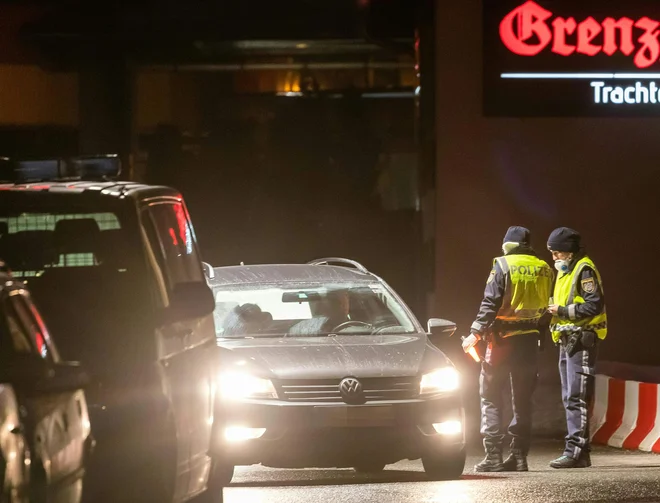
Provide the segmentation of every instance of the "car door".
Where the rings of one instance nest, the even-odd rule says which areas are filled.
[[[171,321],[158,329],[160,360],[166,377],[177,430],[179,455],[178,463],[180,480],[185,480],[186,490],[177,489],[177,498],[203,490],[207,482],[210,465],[209,453],[212,425],[213,395],[213,376],[211,359],[215,342],[212,313],[201,318]],[[158,263],[165,290],[165,297],[169,297],[179,283],[206,282],[193,230],[185,205],[179,199],[163,199],[150,202],[143,210],[143,221]]]
[[[28,339],[23,332],[13,312],[5,312],[6,306],[4,299],[6,292],[0,287],[0,501],[4,495],[3,490],[7,492],[11,489],[26,493],[29,480],[29,472],[26,467],[30,462],[29,448],[26,440],[24,420],[10,373],[8,369],[17,356],[31,353],[31,347]]]
[[[37,456],[36,462],[42,462],[50,485],[57,485],[66,480],[70,482],[81,479],[84,467],[85,440],[89,434],[90,427],[83,389],[65,389],[59,385],[50,388],[47,379],[37,392],[27,387],[21,395],[31,423]],[[57,378],[53,365],[60,362],[59,357],[44,324],[26,292],[22,290],[15,290],[8,297],[9,311],[13,312],[22,332],[29,341],[31,348],[30,357],[35,360],[35,369],[40,368],[44,369],[47,377]]]

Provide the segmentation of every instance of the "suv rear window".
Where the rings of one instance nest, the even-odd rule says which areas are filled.
[[[119,220],[115,214],[110,212],[96,213],[63,214],[49,213],[26,213],[14,216],[0,216],[0,256],[12,269],[14,275],[23,278],[39,276],[47,269],[52,268],[92,266],[98,265],[103,261],[103,252],[116,248],[112,242],[121,239],[120,233],[114,232],[121,229]]]
[[[119,201],[113,198],[84,198],[78,195],[61,197],[57,202],[54,198],[42,198],[31,194],[32,198],[0,205],[0,256],[16,276],[24,282],[32,293],[32,297],[57,345],[63,359],[88,362],[94,366],[111,365],[127,341],[134,337],[151,305],[147,281],[148,275],[143,248],[142,236],[137,225],[137,212],[133,201]]]

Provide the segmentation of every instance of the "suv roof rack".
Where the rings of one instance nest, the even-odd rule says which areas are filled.
[[[330,257],[326,258],[322,258],[318,259],[308,262],[308,265],[323,265],[340,264],[344,266],[352,266],[362,272],[370,274],[367,268],[360,263],[356,261],[349,259],[337,257]]]
[[[11,183],[24,183],[75,180],[103,181],[114,180],[118,178],[121,172],[121,161],[117,154],[108,154],[104,155],[81,156],[66,158],[17,160],[4,157],[0,157],[0,182]]]

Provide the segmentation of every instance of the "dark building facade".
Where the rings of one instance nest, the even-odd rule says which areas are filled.
[[[656,230],[660,219],[660,199],[657,194],[660,181],[660,166],[658,162],[660,121],[651,103],[645,105],[647,117],[623,117],[619,110],[601,112],[601,117],[586,117],[583,110],[562,108],[563,117],[521,117],[519,108],[507,117],[486,117],[483,99],[489,80],[483,78],[490,62],[484,60],[484,43],[493,44],[493,38],[484,41],[483,32],[496,34],[502,18],[483,19],[483,2],[476,0],[437,3],[437,161],[436,290],[435,309],[454,315],[465,330],[474,317],[493,256],[497,256],[503,233],[509,225],[523,225],[532,229],[534,246],[544,258],[551,260],[546,250],[547,235],[557,226],[569,226],[581,231],[589,253],[599,266],[604,281],[609,321],[609,338],[601,349],[601,359],[657,365],[659,343],[652,323],[660,274],[654,264],[660,245]],[[610,15],[615,21],[627,15],[634,22],[643,11],[651,19],[660,19],[658,3],[632,2],[616,5],[611,2],[590,3],[592,10],[575,9],[575,2],[538,2],[555,15],[574,16],[578,23],[590,14],[600,22]],[[562,99],[561,92],[549,97],[545,89],[556,84],[544,81],[535,87],[529,84],[521,98],[538,100],[534,115],[548,99]],[[589,80],[562,88],[566,102],[577,99],[569,93],[581,91],[580,100],[594,100]],[[577,54],[578,59],[557,59],[562,65],[574,65],[572,72],[594,72],[588,56]],[[633,62],[634,53],[629,57],[615,54],[612,65],[625,65]],[[555,71],[545,60],[534,71]],[[600,72],[606,71],[607,57],[599,64]],[[512,8],[526,3],[522,1],[508,3]],[[493,55],[494,47],[486,47],[486,52]],[[602,44],[602,39],[594,39],[593,44]],[[551,53],[552,42],[544,52]]]

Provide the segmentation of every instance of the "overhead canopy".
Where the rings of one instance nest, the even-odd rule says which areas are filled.
[[[22,36],[26,42],[39,48],[45,56],[65,63],[97,59],[101,56],[125,56],[144,63],[190,63],[226,61],[255,56],[300,56],[304,57],[342,54],[357,56],[385,54],[395,51],[412,51],[415,0],[289,0],[285,2],[256,0],[225,1],[219,0],[174,0],[166,1],[144,0],[99,3],[73,0],[66,3],[56,2],[39,21],[24,26]]]

